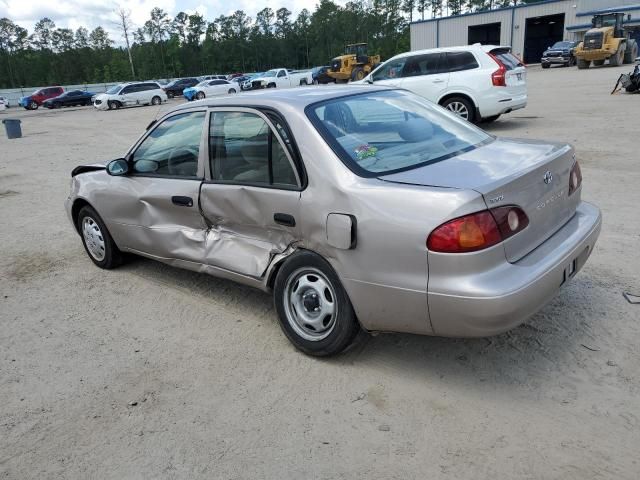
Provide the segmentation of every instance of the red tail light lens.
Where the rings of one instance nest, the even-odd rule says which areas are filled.
[[[496,62],[498,66],[498,70],[494,71],[491,76],[493,85],[496,86],[501,86],[506,87],[506,74],[507,70],[503,63],[493,54],[489,53],[489,56]]]
[[[519,207],[511,206],[505,206],[483,211],[457,218],[445,223],[432,231],[427,240],[427,248],[432,251],[446,253],[461,253],[477,251],[491,247],[523,230],[529,223],[528,217]]]
[[[568,195],[570,195],[579,188],[582,182],[582,176],[580,167],[578,162],[576,161],[573,166],[571,170],[569,184],[569,190]]]

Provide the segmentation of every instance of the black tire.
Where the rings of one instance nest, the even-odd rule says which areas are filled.
[[[62,104],[59,102],[54,102],[53,104],[53,108],[58,109],[62,107]]]
[[[276,84],[275,83],[272,83],[268,84],[266,88],[276,88]]]
[[[228,90],[228,94],[235,94],[236,92],[237,91],[233,88],[232,88]]]
[[[618,66],[623,64],[624,60],[624,53],[625,45],[620,44],[622,45],[619,45],[618,49],[615,54],[610,57],[609,58],[609,62],[610,66]]]
[[[351,344],[360,330],[352,305],[337,275],[327,261],[315,253],[304,251],[300,251],[287,259],[278,272],[274,286],[274,302],[281,328],[293,345],[304,353],[315,356],[328,356],[340,353]],[[309,302],[317,302],[321,327],[328,330],[317,332],[317,339],[310,339],[309,335],[314,336],[313,329],[308,326],[301,326],[299,322],[305,323],[301,316],[295,314],[296,311],[289,299],[296,297],[305,297],[304,304],[305,314],[309,314],[307,307],[307,295],[314,298]],[[326,318],[321,318],[323,308],[331,307],[334,313]],[[303,277],[310,287],[301,292]],[[314,285],[320,285],[319,292],[314,289]],[[316,281],[312,282],[315,275]]]
[[[361,67],[357,67],[352,70],[351,79],[353,81],[358,81],[363,79],[366,75],[363,68]]]
[[[119,101],[115,101],[108,101],[108,106],[109,110],[118,109],[122,108],[121,107],[121,103]]]
[[[441,104],[442,107],[455,113],[462,118],[472,123],[475,121],[475,107],[472,102],[467,99],[467,98],[455,96],[447,99],[443,102]],[[458,112],[459,108],[458,104],[462,104],[466,109],[466,118],[462,112],[463,111]]]
[[[637,42],[633,39],[629,39],[626,43],[626,48],[624,54],[624,64],[629,64],[633,63],[638,55],[638,46]]]
[[[319,85],[319,83],[320,83],[318,79],[317,78],[313,80],[313,84],[315,85]]]
[[[31,101],[29,104],[29,109],[32,110],[37,110],[39,106],[35,101]]]
[[[77,221],[77,228],[82,240],[86,253],[96,266],[105,269],[111,269],[121,265],[123,257],[122,254],[116,245],[101,218],[93,208],[87,205],[80,210]],[[96,232],[94,229],[94,234],[102,238],[104,245],[104,258],[97,257],[91,250],[92,247],[88,246],[83,229],[85,224],[85,219],[90,220],[100,229]]]
[[[497,120],[501,115],[492,115],[494,116],[484,117],[481,119],[481,123],[491,123]]]
[[[151,105],[152,105],[156,106],[161,104],[162,101],[160,97],[158,96],[153,96],[151,100]]]
[[[301,79],[300,82],[300,86],[307,86],[308,84],[306,79]]]
[[[578,69],[588,69],[590,65],[591,62],[583,59],[577,59],[577,63]]]
[[[541,66],[543,69],[547,69],[550,68],[550,64],[541,64]]]
[[[207,96],[204,94],[205,93],[200,91],[196,93],[196,97],[194,97],[198,100],[201,100],[205,98]]]
[[[593,62],[594,66],[599,66],[597,67],[604,65],[605,61],[606,60],[594,60]]]

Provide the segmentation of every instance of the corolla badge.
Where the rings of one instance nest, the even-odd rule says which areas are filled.
[[[544,183],[548,185],[549,184],[552,182],[553,178],[553,176],[550,171],[546,171],[543,176]]]

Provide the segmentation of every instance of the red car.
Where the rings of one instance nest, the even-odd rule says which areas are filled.
[[[47,87],[37,90],[29,96],[22,97],[19,102],[21,106],[28,110],[35,110],[47,100],[59,96],[64,93],[64,88],[57,86],[53,87]]]

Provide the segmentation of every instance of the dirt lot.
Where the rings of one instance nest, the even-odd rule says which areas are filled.
[[[640,177],[637,118],[640,96],[608,94],[621,68],[541,70],[535,67],[529,70],[530,106],[506,116],[488,128],[493,134],[569,141],[576,145],[584,176],[583,197],[603,208],[604,225],[600,240],[586,268],[525,326],[491,339],[460,340],[389,334],[366,338],[347,354],[327,361],[309,358],[296,351],[279,331],[270,296],[227,282],[139,258],[114,271],[102,271],[92,265],[66,218],[62,205],[69,188],[69,171],[76,165],[120,156],[159,111],[151,107],[99,113],[90,108],[27,112],[14,109],[0,117],[21,117],[25,138],[0,143],[0,478],[22,479],[255,478],[286,479],[386,478],[635,479],[640,477],[640,306],[625,302],[622,291],[640,292]]]

